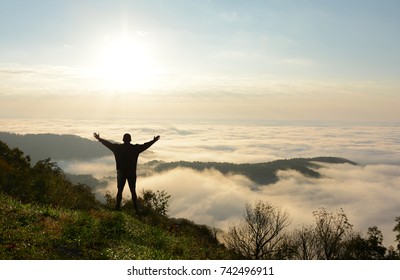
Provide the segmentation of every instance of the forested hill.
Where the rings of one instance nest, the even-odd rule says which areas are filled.
[[[72,135],[42,134],[28,134],[24,135],[2,132],[0,132],[0,141],[4,142],[8,145],[13,148],[17,147],[30,157],[33,163],[46,158],[58,160],[63,159],[63,160],[78,159],[84,160],[109,155],[109,151],[95,142],[78,136]]]
[[[342,164],[346,163],[352,165],[356,165],[356,163],[347,159],[335,157],[315,157],[313,158],[301,158],[277,160],[276,161],[260,163],[246,163],[240,164],[216,162],[190,162],[184,161],[174,162],[152,161],[147,163],[143,166],[146,172],[161,172],[175,169],[176,168],[188,168],[200,171],[208,169],[214,169],[224,174],[235,174],[244,175],[256,183],[262,185],[274,183],[278,181],[277,172],[280,170],[295,170],[303,174],[303,175],[315,178],[320,178],[321,176],[317,169],[321,167],[320,163]]]

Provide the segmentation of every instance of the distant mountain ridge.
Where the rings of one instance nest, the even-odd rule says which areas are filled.
[[[56,160],[90,159],[110,155],[109,151],[94,141],[89,140],[75,135],[40,134],[24,134],[26,135],[3,132],[0,132],[0,140],[4,142],[11,147],[17,147],[31,157],[32,162],[48,158]]]
[[[172,170],[178,168],[187,168],[199,171],[202,171],[208,169],[214,169],[224,174],[236,174],[243,175],[260,185],[264,185],[276,183],[279,179],[276,173],[280,170],[295,170],[306,176],[314,178],[320,178],[321,174],[316,170],[321,167],[318,163],[345,164],[357,165],[358,164],[348,159],[337,157],[316,157],[312,158],[300,158],[276,160],[275,161],[260,163],[247,163],[241,164],[217,162],[189,162],[185,161],[173,162],[151,161],[143,165],[143,169],[150,173],[156,172],[157,173]],[[142,175],[146,175],[144,170]]]
[[[276,183],[279,179],[276,173],[280,170],[295,170],[306,176],[314,178],[320,178],[321,174],[317,171],[320,167],[319,163],[341,164],[345,163],[355,165],[356,163],[345,158],[333,157],[315,157],[313,158],[299,158],[275,160],[271,162],[255,163],[245,163],[239,164],[223,162],[201,162],[197,161],[193,162],[181,161],[176,162],[152,161],[139,165],[138,170],[139,176],[146,176],[179,168],[187,168],[199,171],[210,169],[214,169],[224,174],[235,174],[244,175],[254,182],[259,185],[266,185]],[[41,134],[28,134],[24,135],[2,132],[0,132],[0,140],[4,142],[11,147],[17,147],[30,157],[33,163],[39,160],[50,158],[55,161],[60,160],[87,160],[110,155],[110,152],[97,142],[77,136],[73,135]],[[80,177],[73,178],[72,180],[94,186],[98,186],[98,182],[89,181],[92,176],[88,178]]]

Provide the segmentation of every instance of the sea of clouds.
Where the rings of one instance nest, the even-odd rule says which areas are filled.
[[[140,163],[152,160],[175,161],[208,161],[242,163],[252,163],[300,157],[331,156],[348,158],[360,165],[340,164],[322,164],[318,171],[323,178],[310,178],[292,170],[278,172],[279,182],[259,187],[257,192],[251,187],[256,184],[243,175],[224,175],[215,170],[197,171],[185,168],[181,168],[138,178],[138,192],[142,189],[164,190],[171,194],[170,216],[189,219],[199,223],[226,230],[242,217],[245,204],[260,200],[267,201],[288,212],[292,220],[291,228],[314,222],[312,212],[322,207],[332,212],[343,208],[355,230],[365,233],[370,226],[378,226],[383,232],[386,245],[392,244],[395,238],[393,230],[395,217],[400,216],[400,133],[399,126],[395,124],[359,124],[254,122],[242,123],[210,122],[158,122],[148,123],[125,120],[113,120],[99,121],[89,120],[79,121],[55,120],[51,121],[13,120],[1,120],[3,131],[19,133],[44,133],[73,134],[92,139],[92,132],[98,132],[106,139],[120,141],[124,132],[131,132],[134,142],[141,143],[151,140],[154,135],[161,135],[161,140],[140,156]],[[58,160],[61,167],[67,172],[79,174],[90,174],[99,179],[108,181],[108,187],[97,190],[100,198],[107,191],[116,192],[114,159],[110,153],[110,157],[98,158],[87,161],[72,161]],[[127,187],[124,192],[126,200],[131,198]]]
[[[306,177],[298,172],[290,170],[280,171],[278,175],[280,179],[277,183],[260,187],[258,191],[252,191],[251,186],[255,184],[244,176],[234,175],[225,176],[216,170],[208,170],[202,172],[181,168],[153,176],[140,179],[139,185],[155,189],[166,189],[172,196],[171,215],[177,217],[188,217],[198,222],[225,229],[229,228],[243,213],[245,204],[260,200],[269,202],[287,211],[292,218],[292,227],[314,222],[312,212],[323,206],[330,211],[335,211],[343,208],[355,230],[365,232],[368,227],[376,225],[385,233],[385,240],[389,243],[395,239],[392,230],[394,226],[394,218],[400,215],[400,207],[399,203],[400,193],[400,166],[394,165],[379,165],[355,166],[347,164],[324,164],[322,168],[317,170],[324,176],[318,179]]]

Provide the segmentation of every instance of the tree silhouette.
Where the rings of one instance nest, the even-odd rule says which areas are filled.
[[[395,222],[397,222],[396,226],[394,227],[393,231],[397,232],[396,239],[397,243],[398,241],[397,248],[398,254],[400,257],[400,216],[395,218]]]
[[[381,231],[375,226],[368,228],[367,237],[363,238],[360,233],[355,235],[346,243],[346,252],[343,258],[347,259],[364,260],[381,260],[385,259],[386,248],[382,244],[383,240],[383,236]]]
[[[350,235],[352,231],[352,225],[348,221],[348,219],[342,208],[337,213],[331,213],[327,212],[325,208],[321,208],[314,212],[315,222],[315,231],[317,242],[320,246],[318,259],[324,259],[328,260],[337,259],[341,259],[345,248],[345,242]]]
[[[283,237],[282,230],[289,225],[289,217],[288,213],[265,202],[260,201],[251,205],[247,204],[245,209],[244,218],[238,225],[231,227],[225,239],[227,243],[227,247],[232,250],[248,259],[253,259],[257,260],[264,259],[271,259],[277,252],[276,250]]]

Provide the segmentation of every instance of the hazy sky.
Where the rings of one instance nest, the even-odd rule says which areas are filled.
[[[319,0],[264,0],[260,1],[218,0],[180,0],[82,1],[24,0],[0,1],[0,117],[117,117],[225,119],[388,121],[400,122],[400,1],[394,0]]]

